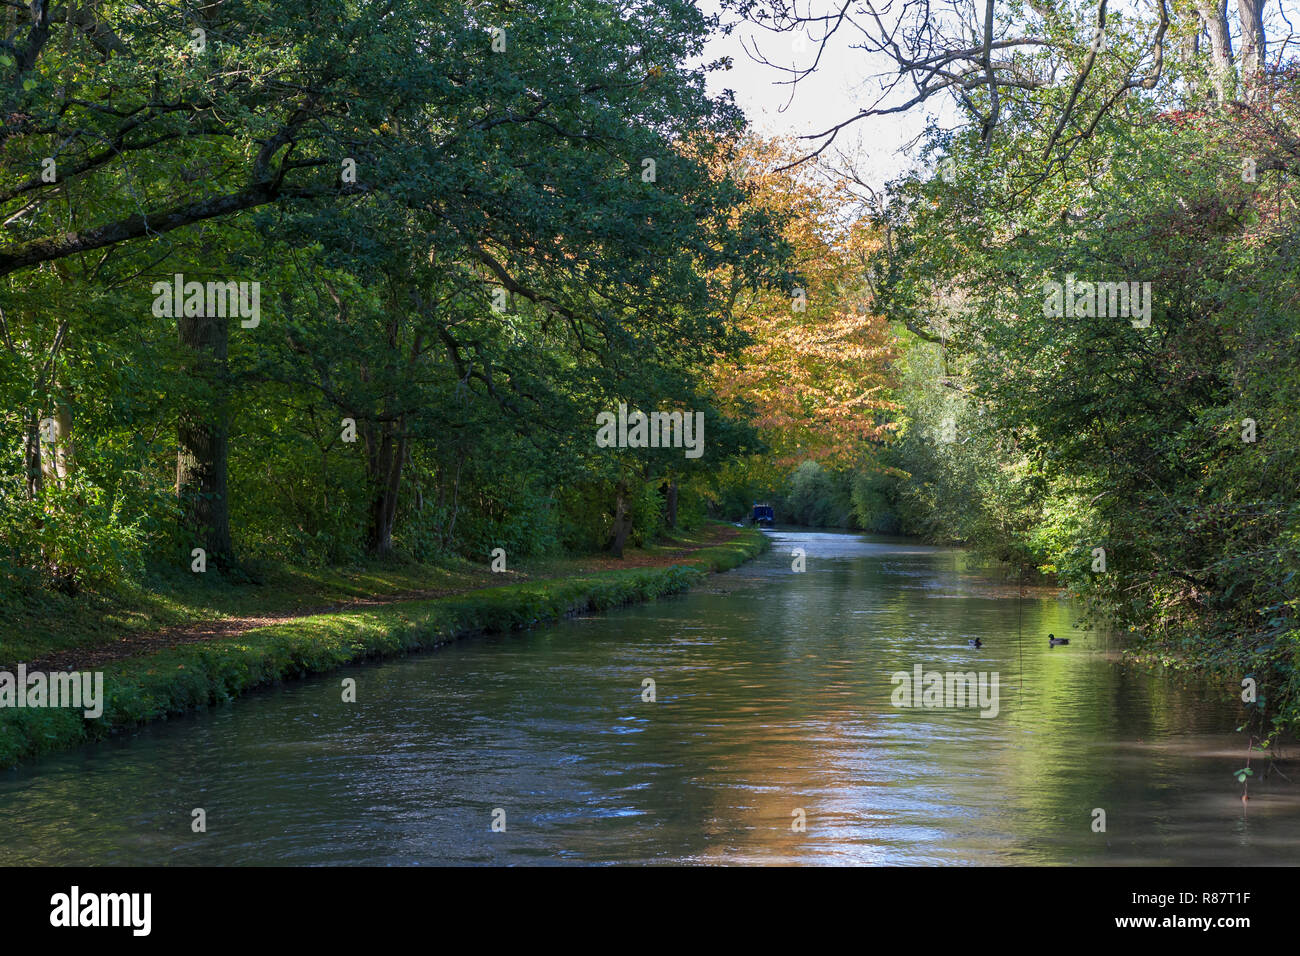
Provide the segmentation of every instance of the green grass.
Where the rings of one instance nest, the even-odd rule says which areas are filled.
[[[493,574],[487,564],[453,558],[436,564],[394,559],[341,568],[305,568],[281,564],[255,563],[250,570],[258,583],[229,581],[214,570],[200,576],[186,569],[152,572],[141,582],[122,586],[116,593],[86,593],[73,597],[49,590],[23,595],[6,595],[0,602],[0,668],[9,668],[21,661],[37,661],[78,649],[108,645],[131,635],[249,615],[304,612],[367,597],[384,597],[422,590],[468,590],[510,582],[571,576],[607,555],[536,558],[509,562],[506,574]],[[702,545],[719,526],[708,524],[627,553],[629,557],[655,557]]]
[[[749,530],[726,544],[704,548],[678,564],[662,568],[633,568],[526,581],[428,600],[405,602],[356,611],[316,615],[253,630],[227,639],[186,645],[104,667],[104,712],[100,718],[87,721],[79,710],[53,709],[0,709],[0,765],[5,766],[102,737],[143,722],[232,699],[254,687],[333,669],[351,662],[427,649],[475,633],[518,630],[551,623],[567,615],[645,601],[687,589],[707,572],[731,569],[768,547],[763,533]],[[401,575],[363,578],[400,590],[410,589]],[[318,586],[330,587],[326,579],[315,579]],[[353,577],[345,587],[360,586]]]

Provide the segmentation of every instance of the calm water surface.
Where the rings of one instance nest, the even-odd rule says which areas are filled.
[[[926,864],[1272,864],[1300,862],[1300,777],[1295,760],[1280,765],[1296,784],[1274,774],[1253,780],[1248,810],[1231,772],[1245,763],[1237,714],[1209,689],[1119,666],[1103,635],[1072,629],[1072,606],[1047,595],[1024,599],[971,568],[962,552],[857,535],[775,532],[772,552],[683,596],[522,634],[474,639],[405,660],[362,666],[260,692],[234,703],[0,775],[0,864],[379,864],[615,862]],[[975,709],[903,709],[892,706],[890,674],[924,669],[998,672],[1000,713],[988,720]],[[791,547],[807,550],[807,573],[791,573]],[[342,678],[357,679],[358,704],[341,702]],[[206,809],[208,833],[191,833],[191,809]],[[1092,833],[1093,809],[1105,809],[1107,832]],[[1071,638],[1070,646],[1048,650],[1048,631]],[[496,808],[505,810],[506,832],[490,830]],[[645,678],[655,680],[656,702],[641,700]],[[806,814],[807,831],[791,832],[796,809]]]

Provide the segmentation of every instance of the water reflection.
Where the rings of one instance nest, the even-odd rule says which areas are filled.
[[[1243,764],[1244,739],[1233,733],[1236,715],[1207,689],[1117,666],[1104,636],[1072,629],[1071,606],[1041,593],[1027,599],[972,569],[961,552],[854,535],[776,532],[774,551],[688,595],[530,633],[470,640],[419,657],[357,668],[358,704],[342,704],[337,674],[276,688],[216,710],[0,775],[0,863],[355,864],[587,862],[1276,864],[1300,860],[1300,788],[1275,775],[1254,779],[1248,817],[1230,772]],[[919,664],[927,669],[998,672],[1002,694],[997,718],[981,719],[977,710],[900,709],[891,705],[891,673]],[[208,833],[190,833],[191,809],[206,810]],[[791,573],[789,550],[807,551],[807,572]],[[1048,631],[1071,636],[1070,647],[1047,649]],[[1106,810],[1107,832],[1091,832],[1094,808]],[[506,811],[506,833],[489,829],[496,808]],[[655,680],[657,701],[642,702],[642,681]],[[796,810],[806,813],[806,833],[790,829]]]

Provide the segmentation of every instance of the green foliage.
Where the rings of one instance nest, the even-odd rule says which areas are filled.
[[[28,588],[45,585],[74,594],[84,586],[112,591],[120,582],[136,579],[144,567],[146,538],[139,520],[129,523],[123,518],[121,504],[111,500],[108,492],[81,479],[59,486],[50,486],[34,501],[19,495],[0,496],[0,539],[9,546],[0,558],[10,568],[28,570],[11,573],[10,588],[25,580]]]
[[[895,500],[895,480],[891,475],[878,471],[864,471],[854,472],[851,481],[850,493],[853,517],[858,527],[870,532],[887,535],[900,535],[904,530]]]
[[[790,477],[788,492],[782,499],[778,499],[781,521],[812,527],[849,527],[853,508],[846,490],[845,476],[829,471],[818,462],[807,461],[800,464]]]
[[[7,225],[0,251],[0,421],[10,439],[0,460],[0,592],[132,588],[219,536],[222,518],[194,519],[195,501],[228,515],[234,553],[246,565],[288,561],[307,568],[352,563],[367,554],[481,560],[497,546],[513,557],[606,547],[619,483],[630,478],[631,545],[652,541],[665,527],[660,484],[720,468],[752,440],[752,429],[719,413],[707,371],[743,344],[728,312],[735,290],[784,275],[778,222],[720,170],[744,123],[730,96],[709,96],[701,53],[714,21],[685,0],[462,5],[436,0],[402,0],[377,24],[373,9],[342,1],[289,6],[270,17],[260,4],[240,0],[193,12],[109,1],[78,11],[94,28],[44,31],[5,23],[4,49],[25,52],[0,61],[0,210]],[[618,405],[702,410],[708,416],[708,459],[686,462],[668,450],[642,455],[594,446],[593,413]],[[186,339],[179,316],[157,313],[154,287],[180,273],[188,279],[259,282],[260,324],[215,317]],[[27,459],[38,450],[47,464],[55,453],[70,455],[71,472],[34,489]],[[178,490],[178,459],[226,480],[227,492]],[[56,442],[30,438],[55,408],[69,410],[70,431]],[[196,463],[181,431],[208,429]],[[701,509],[687,490],[679,520],[698,523]],[[207,31],[203,50],[189,43],[196,21]],[[490,28],[503,28],[506,49],[493,50]],[[32,19],[67,12],[33,4]]]
[[[1071,161],[1041,171],[1026,161],[1041,150],[1041,117],[1010,116],[987,151],[972,136],[934,136],[929,148],[953,157],[953,179],[913,177],[895,184],[888,215],[892,254],[875,266],[881,302],[893,318],[943,329],[943,344],[912,345],[901,396],[906,413],[902,435],[884,457],[900,478],[892,493],[906,530],[963,542],[1012,565],[1051,574],[1082,601],[1087,616],[1133,635],[1132,652],[1140,659],[1213,671],[1236,684],[1250,672],[1266,690],[1251,710],[1251,725],[1266,734],[1297,725],[1296,589],[1300,425],[1295,412],[1300,395],[1300,276],[1292,181],[1242,182],[1241,156],[1268,152],[1280,126],[1227,129],[1211,112],[1164,110],[1151,98],[1135,97],[1076,144]],[[1081,302],[1065,313],[1050,307],[1048,283],[1071,279],[1084,282],[1150,283],[1150,320]],[[1300,116],[1293,76],[1272,92],[1276,122],[1294,128]],[[946,418],[956,441],[944,442],[935,429]]]

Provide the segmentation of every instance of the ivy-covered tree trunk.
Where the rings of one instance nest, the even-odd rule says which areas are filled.
[[[176,491],[182,513],[182,526],[205,551],[209,564],[229,566],[235,562],[230,529],[228,490],[228,442],[230,419],[226,382],[229,330],[226,318],[197,316],[177,318],[180,345],[188,352],[188,372],[195,379],[206,384],[209,401],[196,403],[182,412],[178,425],[178,447]]]

